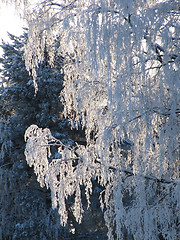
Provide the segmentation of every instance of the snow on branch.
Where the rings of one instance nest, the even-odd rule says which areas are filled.
[[[179,15],[173,13],[172,9],[178,10],[178,1],[167,1],[158,4],[153,1],[101,1],[97,0],[95,5],[93,0],[87,1],[79,0],[75,1],[66,1],[69,6],[62,11],[52,7],[48,6],[35,12],[35,22],[30,14],[29,24],[30,28],[29,39],[25,52],[25,57],[27,68],[36,70],[39,63],[43,59],[45,46],[53,46],[57,33],[61,38],[58,51],[64,58],[64,86],[61,95],[64,106],[64,114],[70,121],[73,128],[85,128],[87,146],[79,146],[75,149],[70,149],[55,140],[47,129],[42,130],[35,126],[31,126],[26,133],[26,156],[28,164],[34,167],[39,181],[42,186],[51,187],[53,207],[58,207],[63,225],[67,222],[66,198],[70,195],[74,195],[74,215],[80,223],[84,211],[80,197],[81,184],[85,186],[86,197],[89,206],[92,189],[92,179],[96,179],[105,189],[101,200],[106,207],[105,220],[108,227],[108,239],[113,239],[113,225],[116,229],[117,238],[122,239],[123,231],[127,231],[136,240],[142,239],[147,240],[157,238],[160,231],[165,239],[176,239],[177,228],[176,219],[179,214],[179,124],[179,57],[177,53],[179,48]],[[58,145],[59,158],[54,158],[51,148],[51,144]],[[49,47],[50,60],[53,64],[54,49]],[[133,143],[126,146],[126,142]]]
[[[59,140],[54,138],[51,134],[50,129],[41,129],[36,125],[32,125],[26,130],[25,135],[26,147],[25,152],[26,160],[29,165],[34,167],[34,171],[37,176],[37,179],[41,186],[42,187],[46,186],[46,187],[51,189],[52,207],[57,208],[60,215],[61,223],[63,225],[67,224],[68,214],[66,204],[66,199],[70,196],[74,195],[75,197],[74,205],[72,208],[73,213],[78,223],[80,223],[82,219],[83,207],[81,201],[80,186],[83,185],[85,186],[86,197],[88,204],[90,204],[89,200],[92,187],[91,179],[94,173],[88,166],[83,163],[78,155],[82,147],[79,147],[77,152],[76,148],[71,148],[65,145]],[[51,151],[51,146],[58,146],[58,151],[54,156]]]
[[[169,183],[174,184],[180,184],[180,181],[173,180],[169,179],[162,179],[164,178],[159,179],[153,176],[146,175],[142,174],[140,174],[136,177],[140,177],[139,176],[145,179],[154,181],[160,183],[171,184]],[[124,172],[126,174],[130,176],[136,176],[133,172],[133,171],[126,169],[120,169],[113,167],[110,166],[109,169],[113,169],[112,170]]]

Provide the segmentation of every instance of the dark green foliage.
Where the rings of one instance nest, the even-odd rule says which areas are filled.
[[[52,210],[51,205],[51,198],[49,190],[40,188],[32,169],[27,166],[24,154],[25,145],[24,138],[24,131],[32,124],[36,124],[42,128],[46,127],[50,128],[55,137],[59,138],[65,143],[74,143],[75,140],[85,144],[84,133],[76,130],[71,131],[67,120],[63,118],[63,107],[60,101],[59,97],[63,81],[63,76],[60,72],[63,61],[62,57],[56,57],[56,65],[53,69],[49,65],[47,59],[40,65],[37,74],[38,92],[36,96],[34,94],[34,88],[32,78],[26,70],[23,58],[23,47],[27,39],[27,33],[22,34],[19,38],[10,34],[11,44],[7,44],[3,42],[2,46],[4,53],[0,60],[2,80],[3,85],[0,90],[0,239],[28,240],[45,239],[49,240],[60,239],[85,239],[89,240],[94,239],[106,239],[106,230],[103,219],[103,216],[98,203],[98,195],[96,189],[92,199],[93,204],[85,213],[83,220],[82,225],[78,225],[73,218],[70,209],[69,214],[69,225],[65,228],[60,226],[59,216],[56,210]],[[76,228],[76,234],[71,233],[73,228]],[[67,206],[71,206],[71,198],[67,204]]]
[[[59,221],[59,217],[57,212],[51,210],[50,193],[47,189],[41,189],[36,181],[36,177],[26,163],[24,153],[24,133],[27,127],[33,123],[35,123],[42,127],[46,126],[54,128],[55,133],[61,120],[63,108],[58,96],[62,88],[62,84],[63,76],[58,73],[56,69],[51,69],[47,63],[42,63],[38,72],[38,78],[39,90],[36,97],[34,93],[33,81],[26,70],[24,61],[22,60],[23,54],[23,47],[27,39],[27,32],[18,38],[9,34],[12,44],[3,44],[2,46],[4,53],[0,61],[2,65],[1,70],[3,86],[1,89],[0,102],[0,176],[0,239],[58,239],[59,236],[66,236],[67,229],[61,227]]]

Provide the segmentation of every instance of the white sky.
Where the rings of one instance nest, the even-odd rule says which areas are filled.
[[[21,28],[25,27],[25,23],[17,14],[14,6],[6,5],[1,2],[0,5],[0,44],[2,43],[2,39],[5,41],[9,42],[9,40],[7,32],[8,32],[17,36],[21,35],[23,33],[23,29]],[[0,47],[0,56],[2,53],[2,51]]]

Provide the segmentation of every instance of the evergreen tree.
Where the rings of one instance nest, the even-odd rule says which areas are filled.
[[[24,45],[27,40],[27,32],[19,37],[9,34],[11,43],[7,43],[3,42],[2,46],[4,54],[0,60],[2,65],[1,70],[3,85],[1,89],[0,102],[0,114],[1,118],[0,125],[0,176],[1,174],[0,189],[1,193],[0,198],[0,238],[3,239],[48,239],[80,239],[84,238],[89,240],[98,238],[106,239],[106,228],[104,224],[103,217],[97,201],[99,194],[97,184],[94,185],[95,193],[93,197],[94,205],[86,212],[82,225],[77,225],[71,210],[73,198],[68,200],[69,210],[69,219],[68,224],[65,228],[60,226],[59,214],[51,208],[51,202],[50,191],[46,189],[41,189],[31,168],[27,167],[24,154],[25,149],[24,134],[29,125],[36,124],[42,127],[48,126],[52,131],[54,136],[60,139],[66,145],[73,145],[75,140],[85,144],[84,133],[80,131],[71,130],[69,122],[63,118],[63,107],[59,100],[59,96],[62,89],[63,75],[61,69],[63,62],[63,58],[59,56],[56,57],[56,62],[53,68],[50,67],[47,60],[47,56],[37,70],[37,77],[38,85],[43,87],[34,96],[34,87],[32,78],[26,69],[23,59]],[[52,145],[51,151],[56,153],[57,147]],[[73,232],[76,227],[76,234]]]
[[[60,236],[66,236],[67,230],[62,228],[58,222],[58,217],[56,212],[51,210],[50,195],[49,191],[40,189],[38,185],[32,170],[26,164],[24,153],[25,146],[24,139],[24,133],[29,124],[36,123],[42,126],[48,126],[53,128],[56,134],[58,127],[61,135],[67,135],[66,130],[60,129],[58,125],[62,119],[62,111],[63,109],[58,97],[62,87],[63,75],[56,71],[56,69],[51,69],[45,60],[41,65],[38,71],[38,82],[43,84],[42,91],[38,92],[37,96],[34,96],[34,88],[32,79],[27,71],[23,59],[24,45],[27,41],[27,30],[23,35],[19,37],[9,34],[11,43],[7,43],[3,42],[2,47],[4,53],[0,60],[2,65],[1,70],[3,86],[1,87],[0,104],[0,174],[1,178],[0,185],[0,239],[56,239]],[[65,122],[64,127],[68,125]]]

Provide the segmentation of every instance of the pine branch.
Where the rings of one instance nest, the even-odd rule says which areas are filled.
[[[9,162],[11,163],[7,163],[0,166],[0,168],[2,168],[9,165],[13,165],[13,162]]]

